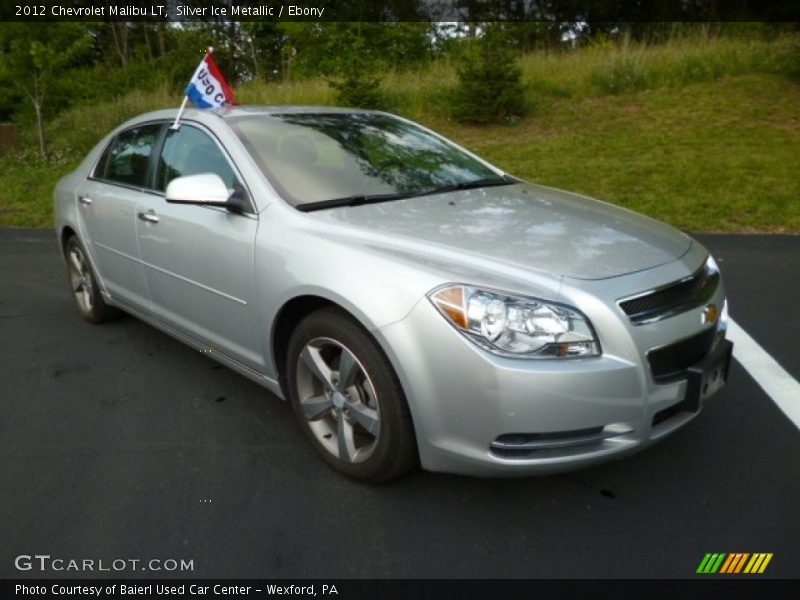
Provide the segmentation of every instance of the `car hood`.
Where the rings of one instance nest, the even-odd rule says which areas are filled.
[[[442,246],[466,255],[476,255],[527,269],[579,279],[603,279],[652,268],[675,260],[687,252],[692,243],[689,237],[666,224],[610,204],[575,194],[526,183],[417,197],[366,205],[329,209],[310,214],[344,225],[365,228],[382,236],[404,236],[433,247]]]

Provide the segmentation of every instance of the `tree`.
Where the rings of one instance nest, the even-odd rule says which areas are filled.
[[[427,23],[330,22],[285,22],[280,25],[286,35],[285,46],[292,49],[293,60],[292,71],[297,76],[333,75],[342,70],[342,65],[355,61],[361,61],[377,71],[396,71],[412,69],[429,60],[433,52],[433,24]]]
[[[460,64],[457,70],[459,82],[453,94],[453,111],[456,118],[462,122],[479,123],[499,122],[524,115],[528,109],[521,77],[521,71],[514,53],[504,32],[497,26],[489,24],[479,39],[468,41],[468,49],[460,58]]]
[[[32,23],[6,23],[0,34],[0,46],[2,50],[0,57],[0,77],[14,84],[32,104],[36,115],[36,128],[40,155],[45,156],[47,151],[44,129],[44,104],[50,87],[56,79],[64,77],[66,71],[75,61],[89,52],[93,41],[81,23],[51,23],[46,27]]]
[[[248,21],[241,24],[249,51],[249,57],[252,64],[252,75],[254,79],[266,81],[273,80],[282,80],[284,76],[284,58],[287,36],[280,23],[269,21]]]
[[[357,108],[378,109],[386,109],[386,99],[381,89],[381,78],[375,75],[376,71],[374,59],[367,50],[365,40],[359,28],[354,38],[350,41],[348,51],[342,52],[334,66],[334,72],[339,78],[327,81],[336,92],[336,101],[338,105]]]

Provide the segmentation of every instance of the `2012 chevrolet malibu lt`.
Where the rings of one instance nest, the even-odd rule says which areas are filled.
[[[726,338],[727,304],[717,263],[699,243],[665,224],[597,200],[518,180],[426,128],[384,112],[281,106],[191,110],[175,125],[176,110],[155,111],[127,122],[101,140],[76,170],[62,179],[55,190],[56,228],[77,306],[86,319],[99,323],[127,311],[256,381],[291,404],[309,441],[330,466],[349,477],[376,482],[392,478],[419,464],[427,470],[476,475],[540,474],[583,467],[629,454],[663,438],[692,419],[727,379],[732,345]]]

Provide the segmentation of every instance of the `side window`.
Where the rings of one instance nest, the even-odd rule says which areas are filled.
[[[119,183],[141,187],[147,187],[146,179],[150,154],[157,140],[161,125],[146,125],[130,129],[119,134],[101,158],[95,171],[95,177]]]
[[[174,179],[178,177],[206,173],[214,173],[222,178],[230,191],[238,187],[238,181],[232,168],[223,153],[211,138],[205,133],[194,127],[183,125],[176,131],[172,130],[168,132],[159,162],[156,183],[156,188],[161,191],[166,190],[167,185]]]

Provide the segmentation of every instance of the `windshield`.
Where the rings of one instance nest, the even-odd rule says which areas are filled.
[[[470,184],[496,185],[509,182],[502,175],[432,134],[410,123],[380,113],[260,114],[259,115],[232,117],[228,121],[266,175],[281,194],[294,206],[301,206],[359,197],[385,199],[431,193]]]

